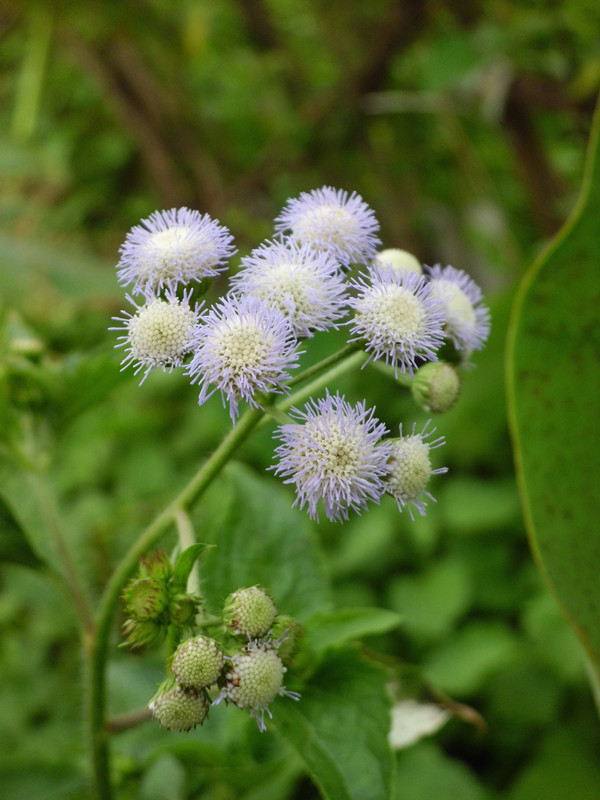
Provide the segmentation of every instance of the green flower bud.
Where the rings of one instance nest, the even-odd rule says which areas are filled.
[[[226,600],[223,618],[226,626],[235,633],[244,636],[255,638],[265,635],[270,629],[277,615],[277,609],[269,595],[257,586],[242,588],[231,594]]]
[[[124,598],[127,610],[133,619],[140,621],[157,618],[165,609],[169,601],[169,594],[163,581],[148,577],[132,579],[124,591]]]
[[[161,688],[148,706],[152,712],[154,718],[164,727],[171,731],[188,731],[203,723],[209,711],[209,703],[204,692],[193,689],[186,689],[177,685],[173,685],[169,688]]]
[[[286,669],[276,652],[267,644],[251,643],[234,657],[223,688],[220,695],[215,702],[225,699],[242,709],[248,709],[257,722],[260,731],[265,731],[264,714],[267,713],[271,716],[268,706],[278,695],[285,695],[297,701],[301,696],[295,692],[288,692],[282,684],[284,674]]]
[[[141,621],[129,618],[123,625],[123,634],[132,647],[139,647],[150,646],[160,639],[164,634],[165,629],[161,622],[153,620],[147,620]]]
[[[161,548],[152,553],[141,556],[139,574],[140,577],[149,577],[165,583],[170,579],[173,573],[173,568],[166,550]]]
[[[200,598],[189,595],[180,594],[173,598],[169,606],[169,616],[171,624],[181,627],[191,626],[194,622],[200,606],[201,602]]]
[[[423,272],[422,266],[418,259],[408,251],[396,248],[389,248],[381,251],[376,254],[374,263],[379,266],[389,266],[397,273],[401,273],[416,272],[420,274]]]
[[[300,640],[303,630],[302,626],[298,621],[291,617],[286,615],[279,615],[276,619],[271,632],[271,636],[273,641],[276,646],[277,654],[285,665],[291,664],[299,649]]]
[[[417,372],[411,386],[412,395],[421,408],[429,412],[443,413],[449,410],[456,402],[460,394],[461,384],[461,378],[455,367],[443,361],[425,363]]]
[[[182,686],[188,688],[201,689],[212,685],[217,681],[224,663],[224,655],[214,640],[201,636],[188,640],[179,645],[173,656],[172,665],[172,670],[178,683]]]

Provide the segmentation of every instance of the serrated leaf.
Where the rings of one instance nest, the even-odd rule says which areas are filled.
[[[289,742],[303,760],[308,772],[326,800],[385,800],[392,796],[394,761],[388,739],[390,728],[390,700],[386,687],[387,673],[380,667],[362,658],[355,649],[334,650],[328,654],[303,690],[301,699],[297,703],[283,697],[274,707],[273,724]]]
[[[508,392],[510,419],[520,488],[531,545],[540,566],[600,675],[600,595],[597,588],[600,571],[600,538],[597,533],[600,504],[598,481],[600,474],[600,416],[597,409],[600,390],[600,327],[597,322],[600,306],[600,239],[597,232],[600,215],[600,113],[597,109],[592,131],[583,187],[579,202],[570,220],[525,277],[513,307],[508,350]]]
[[[360,639],[365,636],[385,633],[399,626],[402,621],[402,616],[396,612],[385,609],[363,607],[338,609],[330,612],[318,612],[307,620],[305,630],[305,642],[310,649],[318,653],[330,647],[339,645],[350,640]]]

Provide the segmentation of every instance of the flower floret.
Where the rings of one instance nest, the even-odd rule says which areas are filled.
[[[280,462],[272,469],[296,487],[297,496],[294,505],[307,506],[310,517],[318,519],[318,502],[322,499],[326,515],[331,520],[348,519],[349,508],[357,512],[366,507],[368,501],[378,502],[384,491],[382,477],[386,471],[386,463],[390,453],[390,446],[380,439],[388,430],[374,415],[375,409],[366,409],[364,400],[353,406],[337,393],[333,397],[327,392],[326,397],[315,401],[311,399],[302,411],[293,408],[291,414],[301,422],[282,425],[275,435],[283,442],[275,450]]]
[[[231,282],[234,293],[238,295],[247,294],[261,298],[280,310],[290,320],[296,336],[312,337],[314,331],[337,327],[335,323],[345,314],[347,285],[336,261],[330,253],[318,251],[306,244],[299,244],[292,239],[264,243],[241,261],[241,270],[233,277]]]
[[[358,293],[349,302],[356,312],[349,323],[352,336],[349,341],[363,341],[367,352],[375,359],[383,359],[397,371],[413,373],[418,361],[437,360],[437,350],[443,342],[442,324],[443,318],[440,304],[432,297],[430,288],[424,276],[414,272],[403,273],[395,271],[390,265],[380,266],[375,265],[352,282]]]
[[[196,334],[194,356],[187,369],[193,383],[198,382],[200,386],[198,404],[203,404],[216,390],[220,390],[224,402],[229,401],[231,418],[234,423],[238,413],[238,406],[241,399],[247,401],[251,408],[261,407],[256,393],[286,392],[285,382],[290,378],[288,370],[296,366],[300,354],[297,350],[297,342],[290,324],[283,314],[261,299],[250,296],[238,297],[230,296],[220,301],[203,316]]]
[[[228,229],[206,214],[202,215],[197,211],[184,207],[161,211],[156,211],[131,229],[120,249],[121,258],[117,266],[118,278],[123,285],[133,284],[133,293],[156,291],[213,277],[225,268],[225,263],[235,251],[233,238]]]
[[[372,210],[357,192],[350,193],[327,186],[308,192],[302,192],[298,198],[290,199],[275,222],[276,230],[280,232],[289,231],[295,240],[332,254],[344,267],[354,263],[366,263],[373,258],[380,241],[377,235],[379,225]]]

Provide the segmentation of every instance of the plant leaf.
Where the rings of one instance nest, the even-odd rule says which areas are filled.
[[[39,568],[43,563],[31,546],[25,533],[23,527],[13,514],[12,510],[4,497],[0,494],[0,561],[15,563],[30,567]]]
[[[179,556],[174,567],[173,580],[174,588],[185,593],[188,579],[195,562],[209,545],[202,543],[197,543],[185,549]]]
[[[303,620],[312,613],[328,605],[328,588],[308,518],[290,506],[289,494],[276,482],[256,475],[250,470],[238,464],[230,464],[204,498],[198,509],[200,516],[195,518],[195,527],[203,532],[203,538],[218,544],[206,554],[201,591],[215,611],[219,610],[226,596],[238,588],[260,584],[271,594],[281,613]]]
[[[330,647],[336,646],[350,640],[361,638],[365,636],[385,633],[399,626],[402,621],[402,616],[396,612],[385,609],[363,607],[338,609],[330,612],[324,611],[318,612],[310,617],[306,623],[305,636],[302,643],[315,652],[320,652]]]
[[[600,238],[597,233],[600,216],[600,169],[599,144],[600,110],[596,110],[581,196],[572,217],[525,277],[516,298],[510,328],[507,366],[509,411],[518,476],[531,546],[541,569],[578,634],[598,674],[600,663],[600,594],[597,589],[600,572],[600,538],[597,533],[600,510],[598,479],[600,472],[600,416],[598,412],[600,348],[598,317],[600,306]]]
[[[362,658],[355,649],[346,648],[329,652],[302,692],[301,700],[296,703],[284,698],[274,706],[273,724],[295,749],[304,762],[311,777],[327,800],[384,800],[392,795],[394,762],[388,739],[390,728],[390,700],[386,687],[386,670]]]

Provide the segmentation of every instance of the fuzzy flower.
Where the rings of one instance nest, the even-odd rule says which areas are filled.
[[[181,300],[169,289],[165,299],[149,298],[144,306],[139,306],[128,294],[127,299],[137,308],[134,314],[124,311],[125,317],[114,317],[121,325],[109,330],[123,330],[124,334],[118,337],[120,341],[115,347],[126,347],[125,356],[122,362],[122,370],[134,363],[135,375],[144,370],[140,385],[144,382],[150,370],[156,367],[171,371],[176,367],[182,366],[185,358],[192,350],[199,321],[200,306],[196,303],[193,309],[189,304],[190,294],[185,292]]]
[[[388,430],[374,415],[374,409],[365,410],[365,402],[352,406],[338,393],[332,397],[328,392],[326,397],[306,404],[304,413],[292,408],[292,415],[301,420],[302,424],[284,424],[275,435],[283,442],[275,449],[280,463],[271,469],[296,486],[297,497],[294,505],[307,506],[310,517],[318,520],[317,503],[323,500],[326,516],[331,520],[348,519],[348,510],[352,509],[359,513],[371,501],[378,502],[384,491],[382,478],[387,470],[387,461],[390,455],[390,445],[379,440]]]
[[[417,365],[417,359],[422,361],[437,360],[436,351],[443,342],[443,317],[439,303],[432,297],[430,287],[424,276],[415,272],[399,273],[389,266],[373,266],[366,275],[361,275],[353,284],[358,291],[357,296],[348,301],[355,311],[354,318],[348,323],[353,337],[349,341],[364,340],[366,351],[375,359],[383,359],[394,367],[397,375],[398,370],[412,374]]]
[[[429,274],[432,296],[442,304],[444,318],[444,330],[457,349],[468,353],[472,350],[482,349],[488,337],[490,329],[490,317],[489,310],[482,301],[482,292],[475,282],[463,271],[449,266],[442,268],[439,264],[427,269]]]
[[[242,260],[240,272],[231,279],[234,293],[251,295],[261,298],[277,308],[289,319],[297,336],[310,337],[315,330],[326,330],[345,314],[346,285],[338,263],[329,253],[318,251],[307,245],[299,245],[291,240],[263,244]]]
[[[299,355],[296,340],[289,322],[282,313],[258,298],[245,296],[240,298],[226,296],[204,316],[197,331],[194,356],[188,367],[188,371],[193,383],[199,382],[201,388],[198,401],[202,405],[216,390],[220,390],[224,402],[229,401],[232,423],[237,418],[239,400],[245,399],[252,408],[261,407],[255,396],[258,392],[286,392],[284,384],[290,377],[287,370],[296,366]]]
[[[293,238],[299,242],[329,253],[335,257],[343,267],[355,263],[366,263],[373,258],[380,241],[377,235],[379,225],[372,210],[355,191],[350,195],[345,191],[326,186],[307,193],[303,191],[298,198],[290,200],[275,221],[276,230],[281,232],[290,231]]]
[[[270,642],[250,641],[241,652],[233,656],[224,687],[213,705],[225,700],[233,703],[241,709],[248,709],[255,720],[261,733],[266,730],[264,718],[266,712],[272,719],[272,715],[268,706],[279,694],[295,700],[300,700],[300,693],[287,691],[282,684],[286,668]]]
[[[407,251],[396,248],[389,248],[378,252],[375,257],[375,265],[392,267],[397,272],[412,272],[423,273],[422,265],[414,255]]]
[[[121,258],[117,266],[117,272],[120,282],[124,285],[133,284],[133,293],[147,293],[199,281],[213,277],[225,268],[225,261],[236,251],[232,244],[233,238],[228,229],[216,222],[208,215],[184,207],[165,211],[157,211],[131,229],[120,249]]]
[[[445,441],[443,436],[431,441],[427,441],[435,432],[436,428],[428,429],[430,421],[427,421],[420,434],[415,434],[415,423],[410,434],[402,436],[402,425],[400,425],[400,438],[393,440],[393,447],[392,454],[389,460],[387,474],[384,480],[385,489],[396,499],[400,512],[406,507],[412,520],[414,518],[411,506],[415,507],[420,515],[424,516],[427,502],[422,498],[423,494],[435,503],[435,499],[426,488],[431,476],[447,472],[447,466],[433,470],[430,459],[430,451],[443,445]]]

